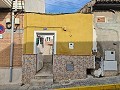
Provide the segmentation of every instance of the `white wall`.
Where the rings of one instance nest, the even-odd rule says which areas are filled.
[[[41,13],[45,13],[45,0],[25,0],[25,12],[32,12]]]
[[[97,43],[96,39],[97,39],[96,31],[97,30],[93,29],[93,49],[91,49],[95,52],[97,52]]]

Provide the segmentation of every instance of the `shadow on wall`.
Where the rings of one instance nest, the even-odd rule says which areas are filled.
[[[0,39],[0,47],[1,45],[0,50],[0,67],[9,67],[10,65],[10,44],[11,46],[10,41],[10,33],[5,32],[3,35],[3,37],[4,38]],[[14,47],[13,51],[14,49],[13,56],[13,66],[16,67],[21,67],[22,65],[22,50],[23,52],[22,43],[22,34],[18,33],[15,33],[14,36]]]
[[[93,42],[81,42],[83,41],[79,42],[75,42],[69,41],[71,42],[57,42],[56,45],[56,54],[60,54],[63,55],[61,54],[66,55],[92,55],[92,50]],[[24,54],[33,54],[34,50],[33,45],[35,43],[31,42],[32,43],[29,42],[25,44],[24,47],[25,47]],[[45,45],[42,45],[44,49],[44,50],[41,51],[45,51]]]
[[[11,39],[10,40],[11,36],[11,32],[10,31],[12,30],[8,29],[6,29],[4,30],[6,31],[2,34],[2,38],[0,38],[0,67],[9,67],[10,65],[10,53]],[[22,50],[23,52],[22,44],[22,40],[23,38],[22,33],[18,32],[16,33],[15,31],[14,36],[14,47],[13,62],[13,66],[17,67],[21,67],[22,65]],[[5,28],[6,28],[6,21],[9,17],[10,20],[11,16],[11,12],[1,12],[0,15],[0,24],[4,25]],[[24,22],[20,20],[20,23]],[[19,29],[21,28],[19,27],[18,27]],[[20,25],[22,25],[21,23]]]
[[[0,50],[0,85],[11,84],[21,84],[22,82],[22,49],[23,51],[22,44],[22,33],[14,33],[14,45],[13,60],[13,67],[12,78],[12,82],[9,82],[10,76],[10,68],[9,70],[10,64],[10,44],[11,46],[10,39],[10,32],[6,32],[2,34],[3,36],[2,40],[1,38],[0,41],[0,47],[1,45]]]
[[[6,19],[9,18],[10,20],[11,16],[11,13],[7,12],[3,12],[1,13],[0,11],[0,24],[4,25],[5,27],[6,25]]]
[[[56,45],[57,49],[56,47],[56,54],[65,55],[84,55],[82,56],[90,55],[94,54],[92,48],[93,50],[93,42],[85,42],[79,41],[81,42],[57,42]],[[104,51],[108,50],[115,51],[117,53],[118,53],[118,49],[119,45],[117,44],[120,42],[116,41],[97,41],[97,50],[99,55],[97,56],[102,57],[104,57]],[[29,42],[24,45],[25,47],[24,54],[33,54],[34,50],[33,49],[33,42],[29,43],[31,42]],[[44,49],[45,49],[45,45],[42,45]],[[71,43],[74,45],[69,45]],[[42,51],[44,51],[43,49]]]
[[[98,41],[97,44],[97,49],[98,53],[97,53],[96,57],[100,58],[101,57],[105,58],[104,55],[105,57],[105,53],[103,52],[108,51],[115,51],[116,54],[115,54],[117,58],[119,54],[118,46],[119,48],[119,42],[117,41]]]
[[[62,62],[63,60],[63,64],[61,65],[65,65],[64,63],[65,59],[66,61],[72,60],[70,61],[75,60],[76,60],[76,58],[81,61],[84,61],[82,56],[86,57],[87,55],[88,57],[93,55],[93,54],[97,56],[102,57],[104,53],[104,50],[113,50],[117,52],[117,43],[115,46],[114,44],[118,42],[110,41],[105,41],[103,42],[99,42],[98,47],[98,52],[101,52],[99,53],[92,53],[92,50],[93,42],[74,42],[74,44],[73,49],[69,49],[69,42],[57,42],[57,52],[58,58],[57,58],[59,63],[57,63],[55,60],[55,63],[60,64],[62,63],[61,60]],[[25,47],[26,47],[24,52],[23,59],[24,63],[23,64],[23,83],[30,83],[30,80],[35,78],[36,70],[37,66],[36,62],[37,64],[36,60],[37,62],[36,56],[37,58],[36,54],[33,54],[33,42],[29,42],[27,43],[26,43]],[[63,67],[65,66],[58,65],[57,66]],[[62,72],[65,70],[61,71],[60,69],[60,72]],[[89,61],[89,57],[87,60]],[[45,48],[44,44],[43,47]],[[64,59],[62,59],[63,57]],[[84,59],[86,59],[85,57]],[[91,60],[90,62],[92,62]],[[86,65],[85,63],[84,65]],[[91,68],[90,66],[89,68]],[[74,57],[71,57],[72,56]],[[79,58],[80,57],[82,58]],[[94,61],[93,62],[94,64]]]

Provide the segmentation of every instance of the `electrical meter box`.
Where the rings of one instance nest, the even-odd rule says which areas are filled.
[[[115,51],[105,51],[105,60],[111,60],[109,61],[115,60]]]
[[[69,43],[69,49],[74,49],[74,43]]]
[[[104,61],[104,70],[117,70],[117,61]]]

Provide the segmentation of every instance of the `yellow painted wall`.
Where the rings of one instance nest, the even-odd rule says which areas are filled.
[[[75,55],[91,55],[93,44],[93,35],[92,18],[93,18],[91,14],[82,14],[78,13],[74,14],[54,15],[45,15],[30,13],[26,13],[25,16],[24,21],[25,19],[24,26],[24,54],[33,54],[34,36],[34,31],[44,30],[43,29],[43,27],[47,27],[48,28],[47,31],[56,31],[57,33],[57,46],[56,54],[60,54]],[[69,49],[68,44],[70,42],[74,42],[75,44],[74,49]],[[63,30],[62,27],[66,27],[66,31]],[[71,37],[69,36],[72,35]]]

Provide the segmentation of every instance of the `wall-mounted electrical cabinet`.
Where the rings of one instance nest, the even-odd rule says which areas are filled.
[[[74,43],[69,43],[69,49],[74,49]]]
[[[105,51],[105,60],[115,60],[115,51]]]
[[[104,70],[117,70],[117,61],[104,61]]]
[[[19,25],[20,23],[19,18],[15,18],[15,24]]]

